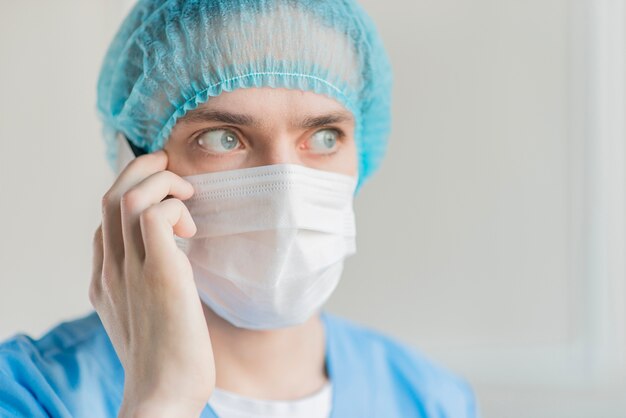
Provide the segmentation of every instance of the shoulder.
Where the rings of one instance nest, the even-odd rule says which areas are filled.
[[[89,314],[69,321],[60,322],[47,331],[44,335],[37,339],[27,334],[19,333],[5,340],[0,343],[0,353],[5,355],[26,350],[33,350],[45,355],[53,355],[55,352],[62,351],[77,345],[83,340],[87,339],[97,332],[101,325],[98,316],[94,311]]]
[[[89,409],[94,417],[106,415],[98,415],[98,411],[108,408],[117,395],[115,381],[123,377],[121,367],[97,314],[93,312],[84,316],[57,324],[40,337],[36,339],[27,334],[19,333],[0,343],[0,412],[12,413],[10,416],[76,416],[91,401],[93,409]],[[107,397],[98,397],[105,393],[110,393]]]
[[[353,359],[353,368],[364,367],[371,378],[377,382],[378,390],[390,390],[406,404],[412,404],[422,410],[419,416],[428,416],[464,418],[477,416],[475,396],[472,388],[467,380],[429,358],[419,350],[387,334],[356,322],[324,312],[323,316],[329,327],[329,337],[334,339],[346,356]]]
[[[90,314],[71,320],[58,323],[50,329],[41,337],[36,339],[27,334],[19,333],[0,343],[0,372],[14,376],[18,376],[30,367],[52,370],[57,365],[74,362],[88,360],[103,353],[107,348],[108,338],[96,313],[92,311]]]

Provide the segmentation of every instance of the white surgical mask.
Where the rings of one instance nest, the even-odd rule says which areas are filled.
[[[236,326],[251,329],[270,329],[302,324],[321,307],[334,290],[342,273],[344,258],[356,252],[353,198],[357,177],[305,167],[294,164],[275,164],[264,166],[187,176],[182,177],[194,185],[195,193],[191,198],[184,201],[197,227],[196,235],[188,239],[176,237],[177,243],[189,258],[200,297],[213,311]]]

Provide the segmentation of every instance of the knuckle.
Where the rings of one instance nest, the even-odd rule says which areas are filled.
[[[140,225],[144,225],[153,224],[159,221],[160,217],[160,210],[159,205],[153,205],[143,211],[140,215]]]
[[[181,200],[177,199],[171,199],[173,200],[172,205],[174,205],[176,209],[180,211],[181,215],[180,214],[181,217],[185,215],[185,213],[190,214],[189,210],[185,204]]]
[[[112,277],[112,276],[103,273],[101,277],[101,285],[102,293],[111,294],[113,294],[114,285],[114,281]]]
[[[160,286],[165,286],[169,284],[167,277],[164,273],[162,265],[156,260],[152,260],[146,259],[146,261],[142,268],[142,273],[141,281],[148,283],[159,283]]]
[[[125,192],[122,196],[120,201],[120,205],[126,210],[132,210],[138,206],[141,198],[140,194],[138,190],[133,188]]]
[[[106,262],[104,264],[99,278],[95,278],[100,280],[102,290],[106,292],[110,292],[114,287],[117,283],[119,274],[119,270],[116,266]]]
[[[126,172],[131,172],[137,170],[141,170],[141,166],[142,166],[147,163],[150,159],[154,158],[153,153],[147,153],[134,158],[128,163],[127,164],[124,170]]]
[[[92,280],[88,290],[88,294],[89,300],[92,305],[92,306],[96,307],[97,304],[99,300],[100,293],[99,288],[94,280]]]
[[[101,223],[95,231],[93,237],[93,243],[97,248],[97,246],[101,245],[103,237],[102,234],[102,225]]]
[[[105,209],[111,205],[113,201],[113,194],[110,189],[102,196],[101,201],[101,205],[103,209]]]
[[[168,199],[161,202],[160,204],[163,208],[165,210],[171,211],[172,209],[176,209],[177,205],[178,205],[179,199],[175,198],[176,197],[172,197]]]
[[[147,154],[143,154],[143,155],[133,158],[127,165],[128,170],[129,169],[133,169],[131,168],[134,167],[138,165],[142,165],[145,158]]]
[[[182,177],[175,173],[170,171],[167,171],[167,172],[172,180],[172,182],[178,183],[182,185],[183,185],[186,183],[192,184],[186,180],[182,178]]]
[[[171,178],[172,172],[168,170],[161,170],[154,175],[166,179]]]
[[[170,183],[171,184],[176,184],[189,183],[189,182],[181,177],[177,174],[169,170],[162,170],[164,171],[160,171],[157,175],[162,178],[162,180]]]
[[[162,289],[167,283],[162,277],[158,272],[157,268],[146,265],[146,267],[143,272],[143,277],[141,278],[142,282],[151,287],[157,285]]]
[[[165,184],[169,184],[171,185],[176,183],[177,182],[177,178],[178,176],[174,173],[168,170],[162,170],[153,175],[157,178],[157,181]]]

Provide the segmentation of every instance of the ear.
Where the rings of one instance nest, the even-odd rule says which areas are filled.
[[[120,176],[119,175],[129,162],[133,160],[135,157],[124,134],[122,132],[118,132],[116,136],[117,142],[117,152],[116,171],[116,175]]]

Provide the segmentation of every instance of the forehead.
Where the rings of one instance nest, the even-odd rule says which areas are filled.
[[[177,121],[181,124],[186,124],[205,121],[216,111],[229,113],[235,115],[243,115],[258,121],[273,121],[284,120],[299,121],[303,119],[332,115],[336,122],[354,122],[354,115],[339,102],[325,95],[312,92],[293,89],[281,88],[263,87],[259,88],[243,88],[228,92],[224,92],[218,96],[212,97],[197,108],[189,111]]]
[[[267,112],[271,112],[275,109],[280,109],[284,111],[296,112],[327,111],[332,110],[336,111],[345,110],[344,106],[334,99],[328,96],[310,91],[306,91],[294,89],[266,87],[256,87],[252,88],[240,88],[229,92],[227,91],[222,93],[218,96],[212,97],[206,102],[200,105],[198,109],[219,108],[226,110],[231,110],[240,112],[262,110]],[[188,114],[193,113],[197,108],[188,112]]]

